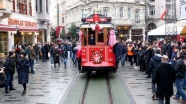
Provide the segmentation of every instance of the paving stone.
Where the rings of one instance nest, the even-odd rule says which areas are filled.
[[[127,86],[127,87],[129,90],[136,103],[137,104],[158,104],[158,100],[152,100],[152,93],[151,82],[151,78],[147,79],[145,75],[143,75],[143,72],[137,71],[140,69],[134,69],[133,66],[132,68],[128,62],[126,62],[126,66],[123,67],[119,67],[119,72]],[[171,99],[171,104],[178,104],[176,100]],[[174,91],[175,93],[176,89],[174,86]]]
[[[50,67],[50,61],[46,62],[42,62],[36,63],[34,69],[35,67],[36,74],[29,74],[29,82],[27,85],[27,92],[25,96],[22,96],[23,86],[18,84],[18,77],[17,72],[15,73],[14,80],[13,84],[16,89],[15,91],[11,91],[9,94],[5,94],[4,92],[4,88],[1,88],[0,91],[0,104],[44,104],[57,104],[64,95],[71,82],[72,82],[74,77],[75,77],[78,72],[77,67],[72,67],[71,69],[72,63],[70,58],[67,62],[70,63],[67,65],[68,69],[69,70],[64,69],[62,64],[62,67],[58,67],[55,69],[52,67]]]

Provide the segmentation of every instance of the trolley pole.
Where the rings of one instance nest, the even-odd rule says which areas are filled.
[[[57,0],[57,25],[59,28],[59,1]],[[56,35],[59,35],[59,39],[60,37],[60,33]]]

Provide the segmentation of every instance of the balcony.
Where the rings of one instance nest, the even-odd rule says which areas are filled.
[[[10,5],[14,5],[12,3],[12,0],[0,0],[0,17],[4,18],[8,18],[12,13],[13,8],[11,7],[14,7]]]
[[[44,12],[37,12],[36,15],[37,20],[41,22],[39,23],[44,23],[50,21],[50,17],[48,13]]]

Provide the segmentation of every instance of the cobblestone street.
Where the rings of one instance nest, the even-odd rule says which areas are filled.
[[[35,66],[36,74],[29,74],[29,82],[27,86],[27,94],[24,96],[21,95],[21,94],[23,90],[23,86],[18,84],[18,80],[17,73],[15,75],[14,82],[14,86],[16,89],[15,91],[11,91],[9,94],[5,94],[4,89],[0,89],[0,104],[13,104],[11,103],[18,104],[58,104],[58,103],[65,93],[65,92],[76,75],[77,73],[77,69],[73,66],[71,65],[71,61],[72,60],[68,59],[67,69],[66,67],[65,69],[62,63],[61,67],[56,67],[54,70],[53,66],[51,66],[49,61],[47,62],[40,62],[35,64]]]

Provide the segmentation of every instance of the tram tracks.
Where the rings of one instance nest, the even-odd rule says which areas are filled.
[[[94,79],[90,77],[92,76],[89,74],[88,73],[87,77],[84,89],[82,93],[82,96],[79,104],[86,104],[85,101],[87,96],[89,96],[88,93],[87,93],[90,87],[89,84],[90,86],[91,79]],[[109,78],[108,74],[106,74],[104,79],[106,83],[104,86],[105,88],[106,86],[107,91],[107,95],[109,100],[109,104],[114,104],[113,96],[112,95],[112,91]]]

